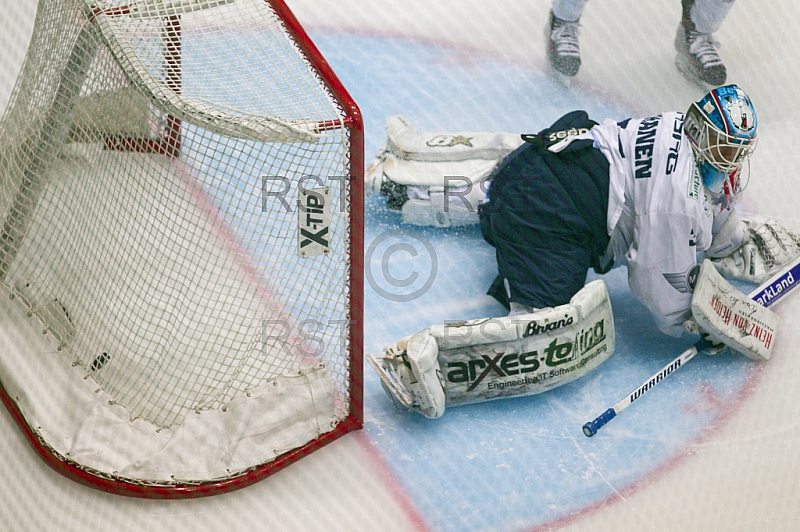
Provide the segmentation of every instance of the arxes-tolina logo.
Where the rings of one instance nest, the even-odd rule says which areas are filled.
[[[553,338],[541,354],[537,350],[521,353],[498,352],[491,355],[486,354],[461,362],[448,362],[446,370],[446,380],[455,384],[470,383],[466,391],[472,391],[488,377],[492,377],[489,381],[495,381],[499,378],[513,377],[536,372],[544,362],[545,367],[554,368],[573,361],[593,348],[601,344],[606,338],[604,320],[600,320],[593,325],[580,330],[573,339]]]

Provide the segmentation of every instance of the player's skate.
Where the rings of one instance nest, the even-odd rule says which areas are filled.
[[[383,353],[374,355],[370,354],[365,357],[368,362],[379,375],[383,387],[398,409],[403,410],[417,411],[429,418],[438,418],[444,413],[446,400],[444,383],[437,356],[439,351],[436,340],[426,329],[419,334],[404,338],[384,349]]]
[[[581,64],[578,34],[578,21],[571,22],[560,19],[551,11],[548,21],[545,27],[546,49],[547,60],[557,79],[566,85],[569,85],[569,81],[578,71]]]
[[[726,68],[717,51],[719,43],[712,34],[702,33],[696,31],[694,23],[689,20],[680,22],[675,39],[675,46],[677,53],[675,63],[680,72],[692,81],[699,84],[705,88],[719,86],[725,83],[727,75]]]
[[[392,400],[396,408],[405,411],[409,410],[415,401],[413,394],[407,390],[399,374],[398,368],[404,367],[394,362],[399,361],[402,363],[400,355],[396,354],[385,354],[367,356],[366,359],[371,366],[380,376],[383,389]]]

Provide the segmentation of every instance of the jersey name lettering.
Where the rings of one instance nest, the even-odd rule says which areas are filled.
[[[676,116],[673,126],[672,136],[673,140],[672,146],[670,146],[665,169],[666,175],[670,175],[675,169],[677,165],[679,153],[681,145],[684,119],[683,114]]]
[[[650,178],[652,175],[652,159],[657,129],[661,118],[660,116],[647,118],[642,120],[638,128],[635,146],[635,178],[639,179],[644,178]]]

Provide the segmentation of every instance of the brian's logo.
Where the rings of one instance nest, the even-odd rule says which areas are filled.
[[[573,322],[573,317],[565,314],[565,318],[540,324],[539,322],[532,321],[527,324],[523,333],[523,338],[545,333],[571,325]]]

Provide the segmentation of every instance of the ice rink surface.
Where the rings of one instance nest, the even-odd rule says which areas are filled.
[[[516,531],[521,530],[797,530],[800,481],[800,392],[800,364],[793,348],[800,340],[800,298],[790,297],[775,309],[783,320],[772,360],[760,366],[741,357],[698,357],[589,440],[579,429],[680,353],[692,340],[667,338],[658,332],[643,307],[628,292],[624,269],[606,275],[617,324],[616,354],[589,376],[543,395],[454,408],[436,421],[395,410],[369,367],[365,369],[365,429],[340,440],[262,482],[235,493],[193,501],[140,501],[99,493],[61,478],[38,460],[6,413],[0,414],[0,530],[376,530]],[[673,39],[680,11],[680,1],[593,0],[582,17],[583,68],[567,89],[545,72],[543,28],[550,2],[454,0],[387,2],[380,0],[289,0],[289,4],[360,106],[366,122],[366,152],[368,163],[383,144],[385,117],[402,113],[421,131],[539,131],[568,110],[584,108],[596,119],[641,116],[685,108],[704,92],[681,77],[674,65]],[[788,0],[761,3],[739,0],[718,34],[731,81],[747,89],[758,111],[761,137],[742,211],[775,217],[800,230],[800,198],[795,175],[800,157],[791,142],[800,105],[797,98],[800,6]],[[436,277],[429,291],[411,302],[391,303],[367,284],[364,336],[368,353],[436,322],[502,315],[503,309],[484,294],[495,273],[494,254],[475,228],[434,229],[406,227],[380,196],[367,200],[366,261],[378,280],[388,242],[369,250],[387,231],[407,230],[397,241],[414,244],[430,242],[435,253],[390,256],[389,265],[396,279],[418,272]],[[0,107],[4,107],[26,38],[22,23],[19,35],[0,35],[1,49],[10,50],[0,63]],[[1,349],[14,349],[14,325],[5,319],[0,326]],[[15,2],[4,13],[30,23],[31,10]]]

